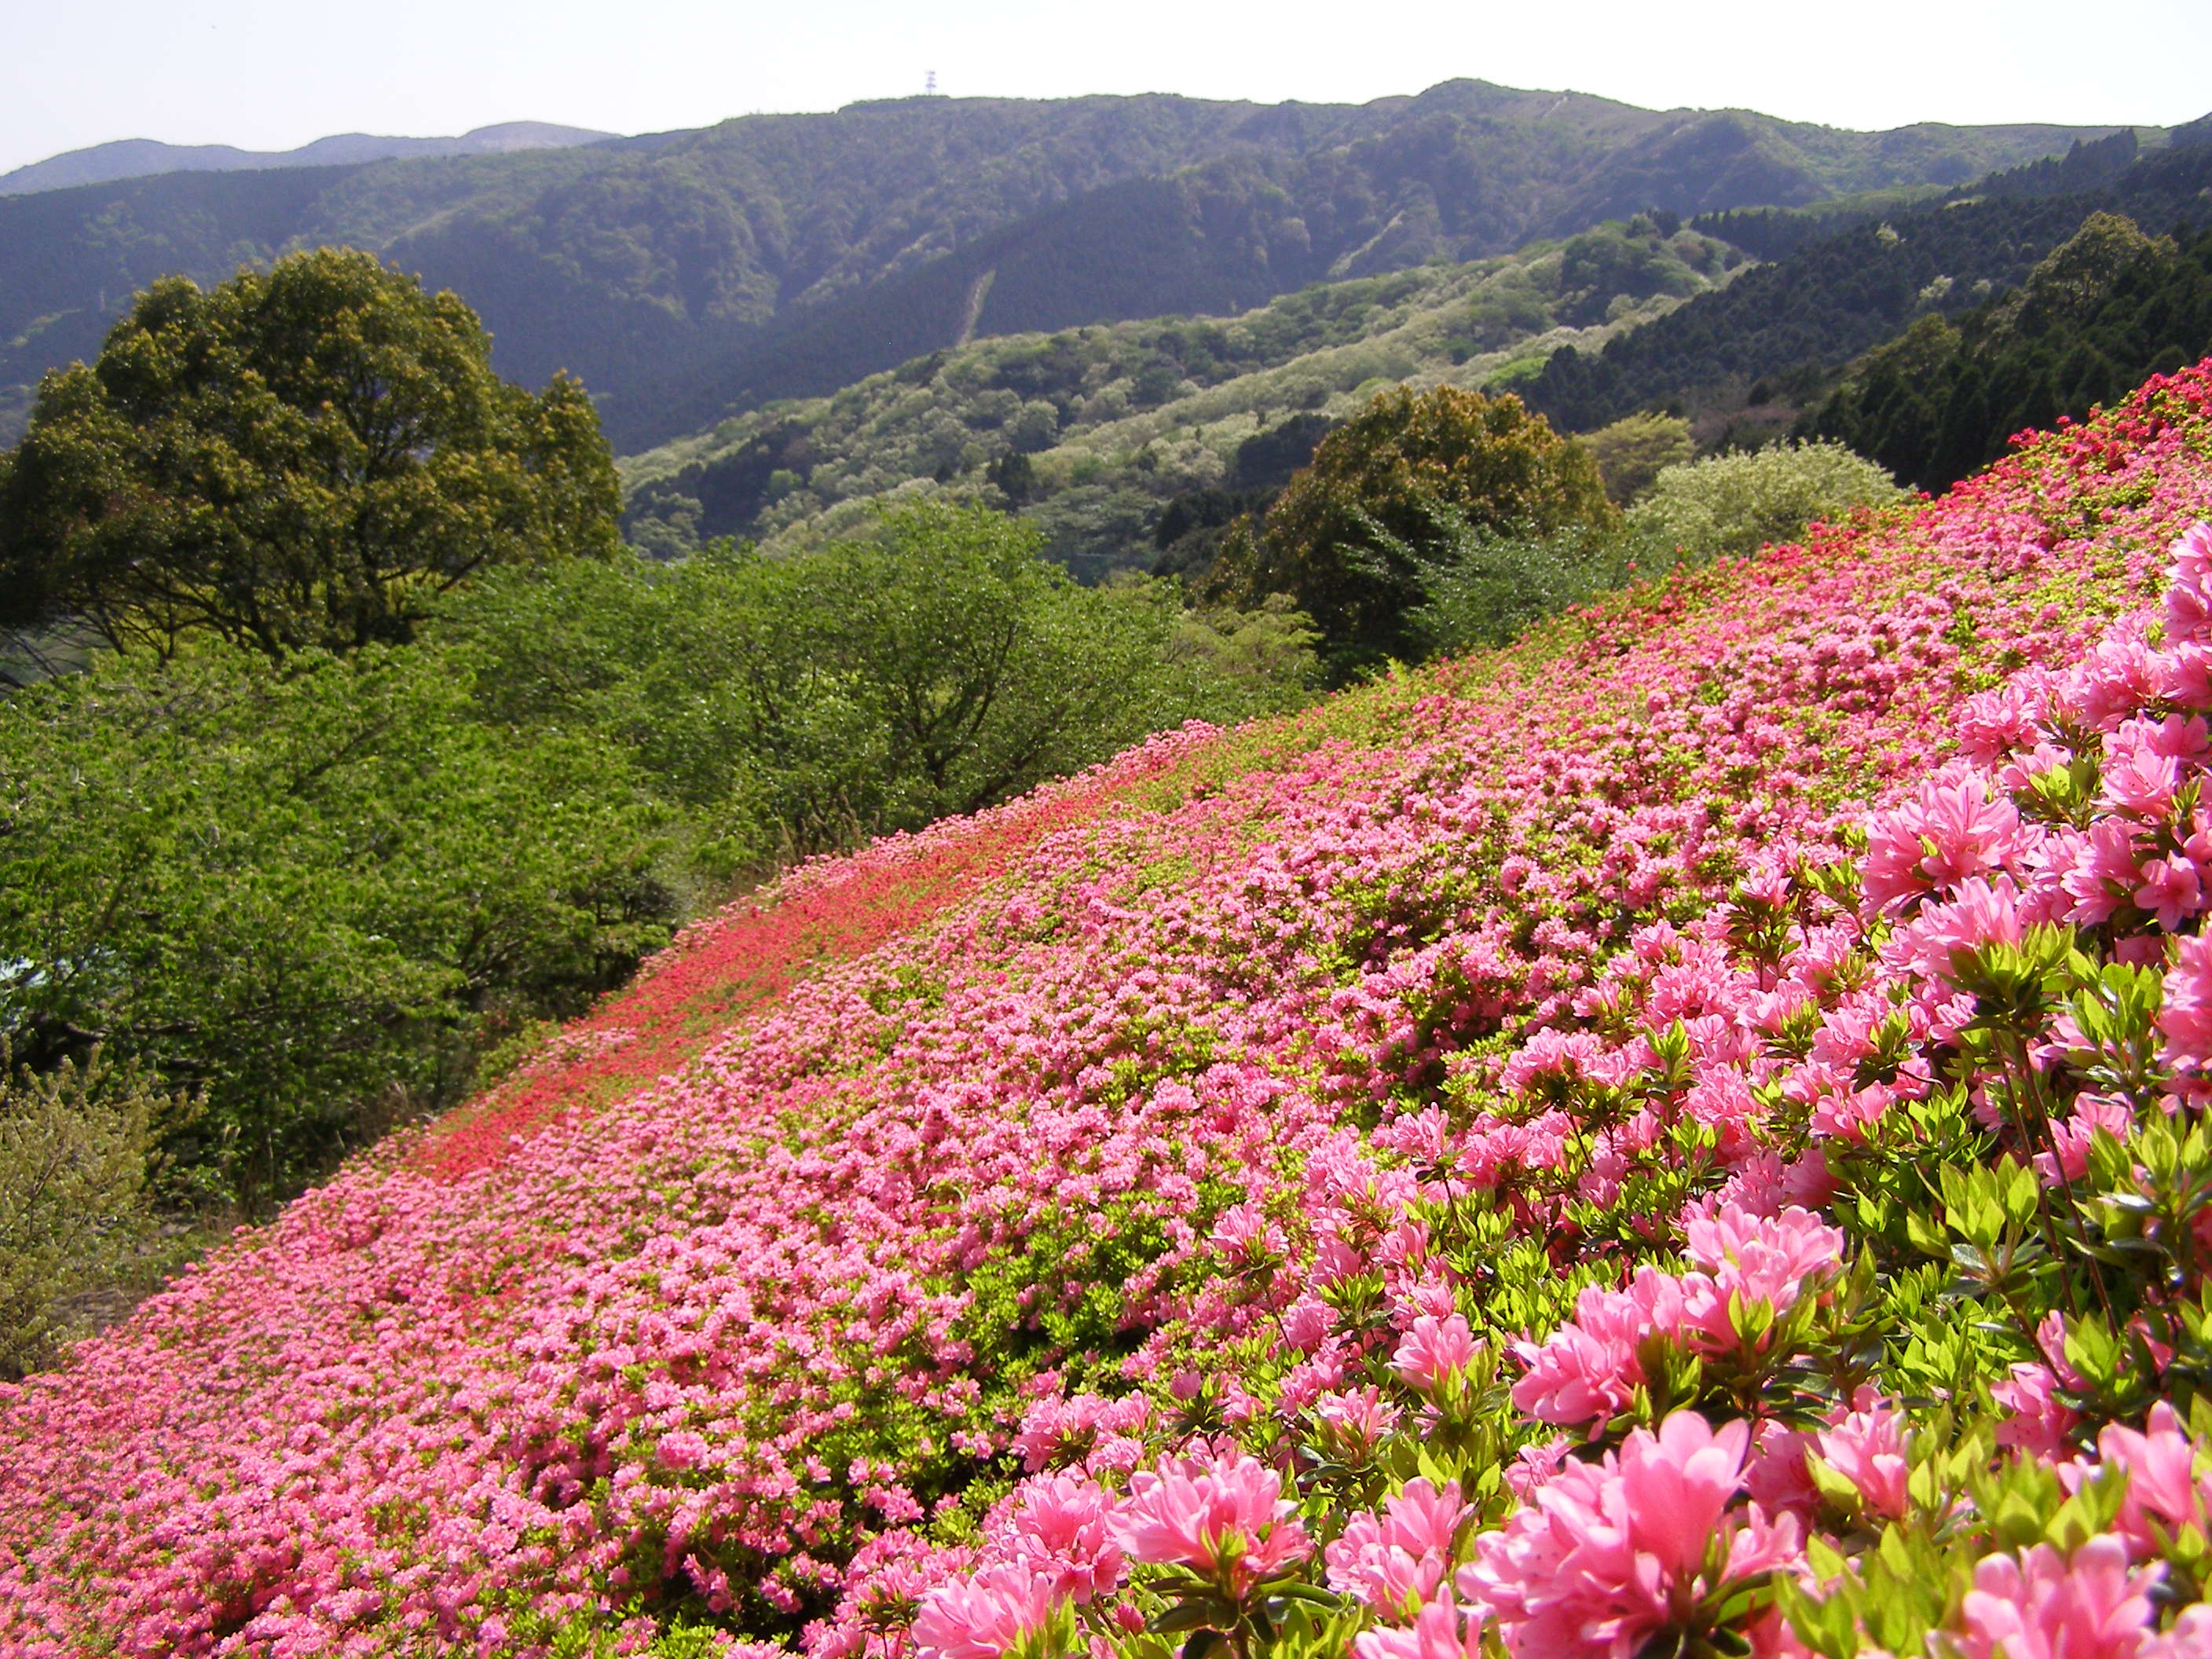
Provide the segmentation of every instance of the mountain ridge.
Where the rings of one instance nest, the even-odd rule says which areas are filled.
[[[1686,215],[1756,205],[1800,205],[1842,193],[1954,185],[2117,129],[1918,127],[1862,135],[1740,112],[1650,111],[1591,96],[1460,80],[1364,105],[1251,104],[1153,94],[1049,100],[913,99],[855,106],[830,114],[747,116],[696,131],[508,155],[426,157],[251,173],[174,174],[0,198],[0,440],[20,421],[40,373],[93,352],[130,292],[167,273],[210,283],[303,246],[362,246],[468,301],[494,332],[501,373],[535,384],[565,368],[586,380],[617,450],[634,451],[778,397],[818,395],[956,340],[986,252],[998,272],[972,325],[980,334],[1249,307],[1318,280],[1486,257],[1651,206]],[[1150,251],[1141,262],[1122,257],[1134,233]]]
[[[575,147],[603,143],[623,135],[550,123],[520,121],[482,126],[457,136],[422,137],[349,133],[327,136],[285,151],[255,151],[222,144],[178,145],[146,138],[116,140],[61,153],[0,174],[0,197],[179,172],[243,171],[345,164],[427,156],[506,154],[525,149]]]

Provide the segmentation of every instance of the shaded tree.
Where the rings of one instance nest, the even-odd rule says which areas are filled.
[[[1650,489],[1663,469],[1692,459],[1696,451],[1689,422],[1679,416],[1645,413],[1629,416],[1577,439],[1596,459],[1610,499],[1618,506],[1626,507]]]

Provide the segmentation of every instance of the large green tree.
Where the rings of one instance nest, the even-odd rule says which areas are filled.
[[[1447,386],[1418,392],[1404,386],[1383,392],[1324,440],[1268,512],[1259,533],[1226,549],[1217,567],[1216,585],[1250,602],[1271,592],[1287,593],[1322,631],[1334,674],[1343,678],[1389,657],[1409,655],[1417,647],[1407,617],[1424,598],[1423,551],[1443,549],[1468,528],[1543,533],[1617,520],[1595,461],[1511,395],[1492,398]]]
[[[592,405],[577,382],[559,375],[538,396],[503,381],[490,369],[489,337],[470,308],[450,292],[433,295],[367,253],[326,249],[294,256],[205,291],[183,278],[156,282],[111,332],[97,360],[45,378],[22,444],[0,461],[0,627],[37,629],[74,619],[119,648],[149,646],[166,655],[200,632],[276,656],[313,647],[342,652],[410,640],[436,596],[488,567],[609,552],[617,544],[617,481]]]
[[[1151,732],[1188,718],[1234,719],[1297,702],[1303,694],[1308,635],[1287,613],[1187,618],[1165,586],[1139,583],[1086,589],[1044,557],[1035,527],[994,511],[938,503],[887,514],[866,535],[776,559],[723,544],[672,566],[627,559],[497,577],[455,601],[434,640],[470,662],[483,716],[505,728],[559,727],[629,755],[689,826],[705,872],[731,874],[978,808],[1099,761]]]

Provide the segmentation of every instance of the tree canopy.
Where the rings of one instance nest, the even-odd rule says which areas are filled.
[[[503,727],[551,726],[585,734],[635,758],[657,793],[697,824],[707,863],[734,872],[846,846],[885,830],[916,829],[947,813],[973,811],[1101,760],[1149,732],[1193,717],[1232,719],[1298,702],[1305,693],[1309,634],[1286,612],[1186,617],[1166,584],[1137,582],[1086,589],[1044,557],[1034,527],[992,511],[935,502],[884,515],[864,535],[777,559],[724,544],[671,566],[631,557],[499,578],[454,602],[436,638],[469,658],[483,715]]]
[[[488,567],[609,552],[617,544],[617,481],[592,405],[576,381],[558,375],[539,396],[501,380],[489,366],[489,339],[470,307],[449,292],[433,295],[366,253],[325,249],[294,256],[205,291],[184,278],[156,282],[111,332],[97,360],[45,378],[22,444],[0,461],[0,625],[33,629],[73,618],[119,648],[147,645],[167,655],[186,636],[204,632],[276,656],[313,647],[341,652],[410,639],[437,595]]]
[[[1419,552],[1462,528],[1516,529],[1539,534],[1615,519],[1595,459],[1510,394],[1493,398],[1443,386],[1421,393],[1402,387],[1384,392],[1322,442],[1270,510],[1259,533],[1228,548],[1217,565],[1215,580],[1258,595],[1287,593],[1321,628],[1339,678],[1413,647],[1405,617],[1423,598]]]
[[[88,1059],[92,1048],[207,1105],[179,1154],[221,1194],[258,1205],[289,1193],[386,1121],[450,1103],[469,1083],[477,1048],[528,1020],[578,1014],[668,937],[673,896],[660,880],[665,813],[640,790],[627,757],[584,734],[514,730],[473,719],[467,665],[446,652],[373,647],[347,659],[307,652],[278,665],[252,651],[211,642],[174,661],[117,656],[0,701],[0,1047],[42,1075]]]
[[[1627,528],[1660,556],[1678,555],[1695,559],[1751,554],[1765,544],[1793,539],[1815,520],[1840,520],[1856,507],[1888,505],[1904,494],[1884,467],[1832,441],[1784,443],[1753,452],[1731,453],[1670,465],[1661,471],[1650,492],[1626,514]]]
[[[2212,232],[2201,232],[2185,244],[2146,234],[2129,218],[2097,212],[2033,270],[2022,285],[1956,321],[1930,316],[1856,362],[1821,408],[1801,428],[1843,441],[1923,489],[1939,490],[2001,455],[2013,434],[2051,424],[2062,415],[2080,418],[2156,373],[2168,373],[2212,350]]]

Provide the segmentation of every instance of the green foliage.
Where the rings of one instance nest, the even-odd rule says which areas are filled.
[[[1717,276],[1723,250],[1693,233],[1680,235],[1671,227],[1664,234],[1650,217],[1640,216],[1628,223],[1602,225],[1570,239],[1562,249],[1560,276],[1564,319],[1578,325],[1598,321],[1623,300],[1632,302],[1663,295],[1686,297],[1707,285],[1691,277],[1692,269]]]
[[[204,292],[184,278],[156,282],[111,332],[97,360],[46,377],[22,443],[0,466],[0,627],[39,627],[76,617],[114,645],[173,652],[186,636],[206,634],[274,655],[312,647],[343,652],[409,640],[436,596],[489,567],[610,550],[617,488],[593,410],[576,382],[558,377],[539,398],[504,383],[489,368],[489,341],[472,313],[449,292],[434,296],[368,255],[319,250]]]
[[[1565,430],[1588,431],[1642,409],[1665,408],[1694,416],[1708,404],[1723,416],[1801,374],[1813,386],[1930,314],[1955,319],[2028,279],[2038,263],[2078,233],[2092,213],[2123,214],[2149,226],[2205,221],[2203,191],[2212,185],[2212,146],[2193,145],[2153,152],[2122,169],[2077,168],[2057,177],[2065,193],[2051,195],[1992,180],[1990,191],[1962,191],[1941,202],[1820,220],[1809,237],[1762,237],[1764,227],[1723,215],[1697,222],[1717,235],[1737,235],[1771,253],[1774,263],[1744,271],[1719,291],[1694,297],[1648,325],[1609,340],[1600,352],[1569,348],[1552,355],[1536,378],[1516,386],[1531,404]],[[2139,376],[2118,379],[2113,390],[2130,388]],[[1904,477],[1913,469],[1882,455]],[[1797,409],[1779,411],[1785,430]],[[2180,341],[2151,340],[2151,351]]]
[[[787,680],[802,678],[848,696],[880,743],[884,770],[855,829],[911,827],[949,813],[974,811],[1048,776],[1075,770],[1164,722],[1171,711],[1158,667],[1164,642],[1155,616],[1079,586],[1042,558],[1036,532],[988,510],[921,507],[886,519],[878,538],[836,544],[813,556],[758,565],[757,577],[787,623],[777,669]]]
[[[782,398],[819,395],[969,337],[1060,329],[1108,318],[1237,313],[1313,282],[1495,255],[1540,236],[1574,234],[1644,200],[1727,208],[1936,180],[1952,183],[2064,147],[2064,129],[1922,127],[1873,136],[1785,123],[1741,112],[1689,116],[1461,80],[1378,105],[1304,106],[1294,119],[1248,104],[1171,97],[875,101],[817,116],[760,116],[623,143],[513,155],[142,179],[0,200],[0,422],[12,389],[93,350],[122,296],[171,273],[210,283],[304,246],[368,248],[463,295],[497,332],[501,371],[534,385],[565,366],[601,394],[618,446],[634,450]]]
[[[1807,427],[1845,441],[1923,489],[1940,489],[1995,459],[2014,433],[2051,425],[2062,415],[2080,418],[2156,373],[2170,371],[2212,351],[2212,231],[2182,248],[2169,238],[2148,238],[2127,218],[2096,212],[2030,273],[2021,288],[1953,323],[1930,317],[1859,361]]]
[[[1540,619],[1656,572],[1662,565],[1638,560],[1645,549],[1636,538],[1579,526],[1547,532],[1473,525],[1455,509],[1443,508],[1437,514],[1437,536],[1424,548],[1404,544],[1394,550],[1398,562],[1420,569],[1421,602],[1407,613],[1408,633],[1425,656],[1506,645]]]
[[[1855,507],[1886,505],[1903,494],[1885,469],[1832,441],[1784,444],[1759,451],[1721,455],[1665,468],[1647,495],[1626,514],[1630,530],[1654,544],[1697,558],[1746,554],[1767,543],[1792,539],[1815,519],[1839,519]]]
[[[872,501],[921,489],[1004,503],[1043,531],[1051,556],[1087,580],[1144,561],[1148,540],[1162,552],[1161,574],[1201,570],[1235,513],[1258,508],[1310,459],[1321,438],[1370,400],[1377,384],[1478,386],[1559,325],[1583,292],[1563,288],[1561,249],[1541,242],[1508,258],[1316,284],[1233,318],[1158,319],[986,340],[927,356],[823,398],[775,405],[626,462],[629,539],[665,557],[720,533],[757,538],[770,552],[820,543],[862,524]],[[1597,321],[1570,336],[1593,345],[1719,279],[1723,245],[1687,235],[1662,244],[1665,294],[1615,307],[1608,293]]]
[[[1647,492],[1665,469],[1692,460],[1696,451],[1689,422],[1682,417],[1649,414],[1630,415],[1576,440],[1591,453],[1604,479],[1608,499],[1624,508]]]
[[[1285,712],[1301,705],[1320,690],[1321,668],[1316,649],[1322,636],[1285,595],[1270,594],[1254,610],[1200,607],[1180,613],[1165,650],[1169,661],[1194,664],[1218,687],[1212,699],[1218,718]]]
[[[1195,716],[1224,720],[1296,705],[1311,683],[1310,633],[1283,609],[1186,616],[1172,588],[1141,580],[1085,590],[1044,557],[1034,529],[987,509],[933,503],[879,518],[866,535],[778,559],[722,545],[671,566],[624,558],[493,580],[453,605],[438,635],[442,647],[471,660],[481,716],[497,724],[564,731],[623,751],[684,824],[696,877],[705,884],[987,805],[1104,758],[1149,732]]]
[[[1407,615],[1421,599],[1421,569],[1433,551],[1457,536],[1512,526],[1540,536],[1575,526],[1604,526],[1615,519],[1594,460],[1510,396],[1492,399],[1446,387],[1429,392],[1386,392],[1321,443],[1311,465],[1293,478],[1243,556],[1217,564],[1216,584],[1249,594],[1285,592],[1314,620],[1328,642],[1332,672],[1341,679],[1388,657],[1408,655],[1414,643]]]
[[[163,1088],[204,1096],[205,1111],[171,1144],[216,1195],[258,1207],[320,1172],[335,1156],[401,1117],[455,1100],[468,1085],[476,1047],[523,1019],[576,1013],[666,938],[674,907],[657,874],[658,814],[638,796],[622,757],[579,738],[499,730],[474,717],[467,680],[442,656],[372,647],[350,661],[307,653],[282,668],[248,651],[216,646],[167,665],[125,658],[18,693],[0,708],[0,1028],[21,1061],[50,1075],[96,1046]]]
[[[156,1093],[138,1076],[115,1071],[94,1050],[81,1065],[67,1061],[44,1076],[15,1066],[7,1044],[0,1041],[0,1380],[14,1380],[52,1358],[58,1342],[70,1333],[71,1300],[106,1288],[125,1274],[152,1222],[148,1179],[160,1136],[188,1115],[181,1102]]]

